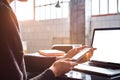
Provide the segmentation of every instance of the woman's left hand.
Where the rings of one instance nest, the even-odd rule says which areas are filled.
[[[84,57],[80,59],[81,60],[77,62],[79,63],[83,63],[89,61],[90,59],[93,55],[94,50],[96,50],[96,48],[91,48],[85,55]]]
[[[76,48],[74,48],[67,52],[65,56],[63,57],[57,57],[56,60],[58,60],[64,58],[71,58],[81,51],[82,50],[88,46],[85,46],[84,44],[84,46]],[[79,63],[83,63],[90,60],[90,59],[93,55],[94,50],[96,50],[96,48],[91,48],[85,55],[82,59],[79,59],[81,60],[77,62]]]
[[[67,58],[71,58],[83,49],[87,47],[85,45],[81,47],[74,48],[68,51],[64,57]]]

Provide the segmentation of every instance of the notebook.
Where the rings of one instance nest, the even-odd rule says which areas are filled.
[[[79,71],[84,72],[90,74],[100,75],[103,76],[108,77],[112,77],[118,75],[120,75],[120,28],[96,28],[95,30],[94,28],[92,39],[91,46],[95,48],[97,48],[97,50],[95,50],[93,55],[90,61],[89,60],[89,65],[80,64],[73,69]]]

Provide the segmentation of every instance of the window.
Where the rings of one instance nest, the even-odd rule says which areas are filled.
[[[33,19],[33,0],[27,0],[29,1],[25,2],[14,1],[10,4],[14,11],[18,19],[19,20],[23,21],[24,20],[29,20]]]
[[[99,0],[92,0],[92,15],[96,15],[99,14]]]
[[[117,2],[118,8],[118,14],[120,11],[120,0],[118,0],[118,4]]]
[[[109,13],[117,13],[117,0],[109,0]]]
[[[120,9],[120,0],[92,0],[92,15],[96,15],[105,14],[118,13],[118,12]]]
[[[107,6],[108,4],[108,0],[100,0],[100,14],[108,14],[108,6]]]
[[[56,4],[58,0],[36,0],[35,3],[35,14],[36,12],[35,19],[38,20],[52,19],[63,18],[68,18],[69,16],[69,1],[71,0],[59,0],[60,6],[60,8],[56,8],[55,5]]]
[[[58,0],[29,0],[26,2],[20,2],[16,0],[12,2],[11,5],[11,6],[16,14],[16,15],[19,21],[20,19],[20,21],[23,20],[21,21],[26,20],[34,20],[32,19],[39,20],[53,19],[62,18],[68,18],[69,16],[69,1],[71,0],[59,0],[60,6],[60,8],[56,8],[55,5],[56,4]]]

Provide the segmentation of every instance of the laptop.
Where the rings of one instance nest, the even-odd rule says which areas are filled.
[[[120,27],[117,28],[95,28],[93,32],[92,40],[91,45],[93,47],[98,49],[96,50],[95,50],[93,55],[90,61],[89,60],[89,65],[80,64],[73,69],[79,71],[84,72],[90,74],[100,75],[106,77],[111,77],[115,76],[120,75]]]

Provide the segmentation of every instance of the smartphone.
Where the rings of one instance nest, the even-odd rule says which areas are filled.
[[[91,48],[84,48],[83,50],[78,53],[74,56],[72,57],[73,61],[77,62],[81,60],[85,55]]]

